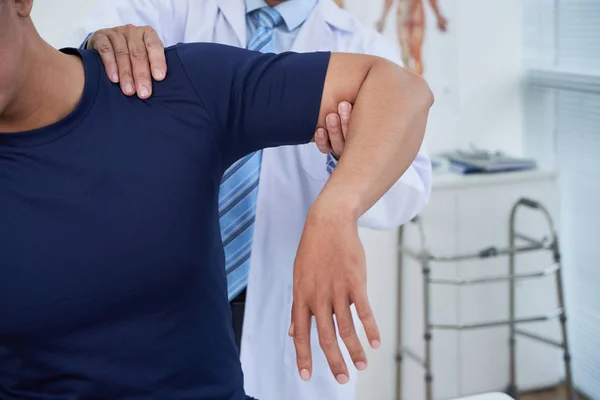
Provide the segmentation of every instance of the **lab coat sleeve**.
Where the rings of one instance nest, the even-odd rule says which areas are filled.
[[[426,153],[424,146],[422,146],[415,160],[402,176],[375,205],[370,208],[359,220],[360,226],[376,229],[391,229],[399,226],[409,221],[423,210],[428,202],[431,190],[432,173],[431,162]],[[370,54],[388,59],[402,65],[398,47],[373,30],[366,30],[365,34],[369,39],[366,46]]]
[[[103,0],[97,4],[83,21],[77,21],[74,28],[62,39],[61,47],[79,47],[87,38],[90,34],[100,29],[132,24],[138,26],[150,26],[156,30],[159,36],[166,46],[173,45],[184,40],[185,27],[187,18],[186,11],[190,0],[165,1],[167,0],[142,1],[132,0],[128,1],[120,0]]]

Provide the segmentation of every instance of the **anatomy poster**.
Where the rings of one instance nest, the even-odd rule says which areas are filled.
[[[383,12],[376,24],[376,28],[381,33],[384,29],[387,18],[395,2],[396,20],[396,32],[403,60],[404,66],[419,74],[423,74],[424,70],[422,51],[426,28],[426,11],[425,13],[426,2],[428,3],[435,17],[435,23],[440,32],[446,32],[448,22],[442,13],[437,0],[380,0],[384,2],[383,8]],[[334,0],[342,9],[345,5],[345,0]],[[374,1],[372,0],[362,0],[365,1]]]

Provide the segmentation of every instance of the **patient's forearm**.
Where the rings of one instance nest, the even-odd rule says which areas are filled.
[[[329,211],[348,212],[357,218],[365,212],[398,180],[411,164],[417,155],[423,139],[429,110],[433,102],[433,97],[426,83],[419,77],[386,60],[379,59],[371,68],[365,78],[357,95],[348,131],[345,150],[335,170],[315,204],[316,209],[324,207]]]

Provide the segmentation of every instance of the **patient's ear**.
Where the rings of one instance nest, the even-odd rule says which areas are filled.
[[[32,9],[33,4],[33,0],[7,0],[10,1],[14,1],[17,12],[20,17],[29,17]]]

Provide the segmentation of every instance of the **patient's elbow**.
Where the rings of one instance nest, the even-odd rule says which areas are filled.
[[[368,80],[370,75],[375,75],[381,77],[385,77],[386,83],[388,89],[395,87],[401,95],[401,100],[407,100],[411,104],[428,111],[434,105],[434,96],[430,87],[424,78],[389,60],[379,57],[372,56],[372,64],[364,80]]]
[[[417,74],[411,72],[401,67],[406,75],[406,79],[410,82],[406,85],[411,89],[410,91],[412,100],[417,102],[418,105],[428,111],[433,105],[435,100],[434,95],[430,87],[425,79],[421,76]]]
[[[378,61],[386,64],[385,68],[391,73],[391,76],[395,76],[398,86],[405,95],[410,98],[411,102],[414,104],[427,109],[431,108],[434,102],[434,97],[433,93],[425,79],[421,76],[391,61],[383,59],[379,59]]]

